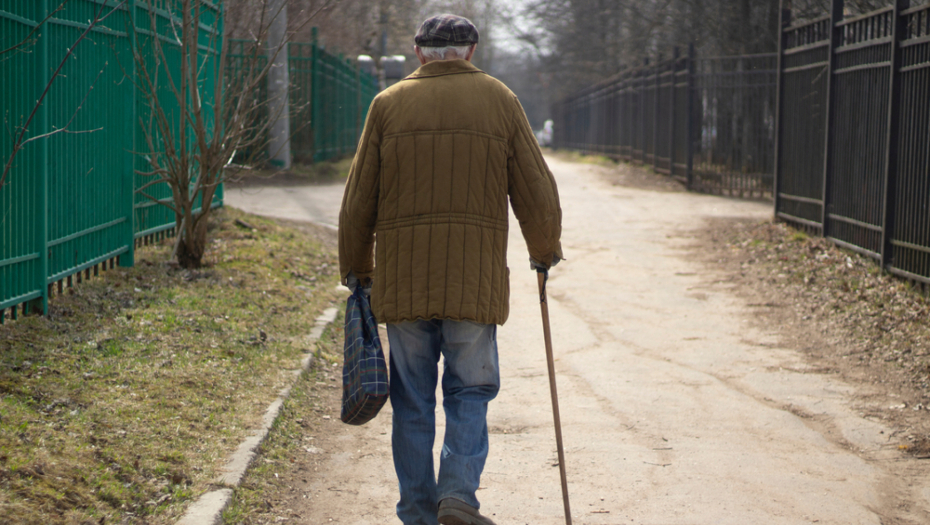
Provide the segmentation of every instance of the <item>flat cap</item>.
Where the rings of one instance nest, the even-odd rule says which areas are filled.
[[[477,28],[466,18],[449,14],[445,14],[432,17],[423,22],[419,28],[415,37],[416,46],[423,47],[468,46],[478,43],[479,35]]]

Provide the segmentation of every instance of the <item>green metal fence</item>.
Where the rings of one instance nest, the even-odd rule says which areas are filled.
[[[255,78],[267,64],[267,59],[264,55],[264,50],[256,47],[254,41],[239,39],[228,39],[226,43],[227,64],[225,73],[228,85],[236,83],[236,79],[246,79]],[[255,93],[250,94],[258,107],[253,116],[256,122],[261,122],[268,118],[268,108],[267,104],[268,82],[258,82]],[[268,159],[267,150],[256,152],[250,147],[237,152],[234,162],[240,163],[253,160],[263,161]],[[255,143],[260,145],[267,143],[267,132],[263,137]],[[240,86],[239,91],[243,91]]]
[[[340,55],[332,53],[317,41],[315,27],[311,43],[288,43],[288,57],[290,86],[289,103],[291,110],[291,150],[295,161],[307,163],[327,160],[354,153],[371,102],[378,92],[378,82],[374,76],[359,69],[358,65]],[[251,43],[245,40],[231,40],[227,70],[227,75],[233,75],[248,62]],[[259,95],[261,101],[266,100],[267,91]],[[263,67],[263,62],[251,67]]]
[[[144,139],[138,121],[141,102],[130,75],[135,75],[131,47],[135,35],[146,35],[151,21],[146,3],[138,0],[71,0],[58,12],[59,0],[0,0],[0,166],[11,156],[13,140],[25,124],[54,73],[73,45],[73,53],[64,63],[29,126],[25,138],[36,138],[20,151],[0,191],[0,322],[8,311],[15,317],[19,311],[41,310],[46,313],[53,287],[107,267],[133,265],[135,240],[174,228],[173,213],[137,195],[135,189],[144,183],[134,172]],[[156,10],[159,37],[167,47],[177,46],[170,36],[172,14],[160,8]],[[74,46],[101,8],[117,11],[93,27],[84,40]],[[146,190],[162,199],[171,196],[166,186]],[[209,16],[220,16],[219,8],[208,3]],[[208,34],[203,34],[203,42],[219,42]],[[205,33],[213,30],[206,22],[200,29]],[[221,190],[213,205],[221,203]],[[164,0],[155,3],[164,8]]]
[[[291,148],[296,160],[323,161],[354,152],[371,102],[378,91],[377,79],[340,55],[333,54],[318,42],[314,27],[312,43],[293,43],[289,45],[289,64],[292,89],[290,100],[292,108],[298,111],[297,123],[310,123],[302,128],[291,125],[295,132],[291,142]]]

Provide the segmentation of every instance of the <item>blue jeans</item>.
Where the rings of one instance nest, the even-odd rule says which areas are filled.
[[[387,325],[390,348],[390,399],[393,411],[392,450],[400,491],[396,513],[405,525],[437,525],[438,501],[452,496],[478,509],[479,505],[475,495],[488,453],[488,430],[486,420],[488,403],[496,397],[500,387],[499,368],[496,336],[497,326],[480,324],[467,321],[434,320],[418,321]],[[435,437],[435,412],[439,354],[445,358],[442,378],[443,406],[446,417],[446,428],[440,462],[438,481],[434,470],[432,449]]]

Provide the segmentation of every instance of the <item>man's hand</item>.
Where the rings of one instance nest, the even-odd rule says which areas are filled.
[[[530,259],[530,264],[531,270],[535,271],[542,270],[547,270],[552,267],[556,266],[561,260],[557,255],[553,254],[553,258],[551,264],[548,268],[544,265],[538,262],[531,258]]]
[[[350,271],[349,275],[346,277],[347,281],[346,285],[353,294],[358,286],[362,286],[362,291],[362,292],[367,298],[371,293],[372,281],[369,279],[363,287],[353,272]]]

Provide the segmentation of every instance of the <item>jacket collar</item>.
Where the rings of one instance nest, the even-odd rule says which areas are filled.
[[[413,73],[403,80],[407,80],[448,75],[467,73],[485,73],[476,67],[470,62],[463,59],[455,60],[441,60],[429,62],[419,68]]]

